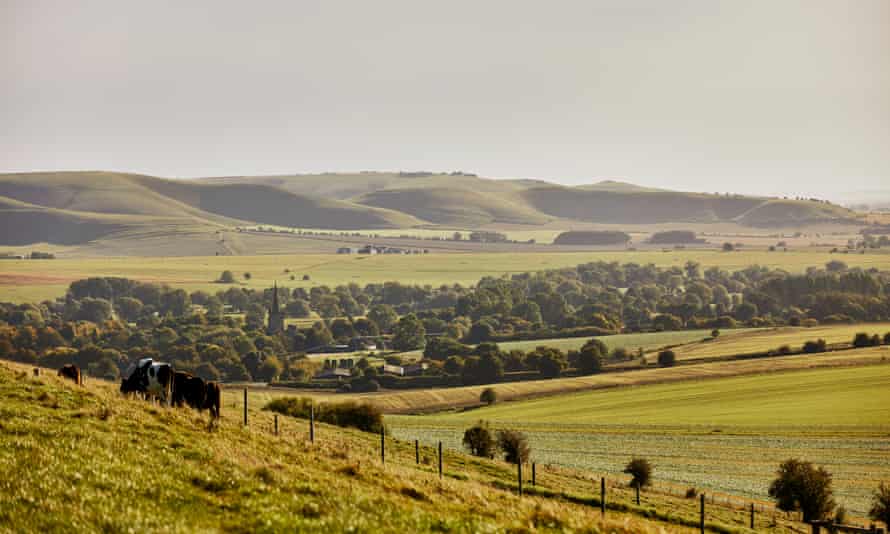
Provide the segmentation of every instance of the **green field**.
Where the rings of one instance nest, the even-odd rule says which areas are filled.
[[[210,432],[207,417],[188,409],[172,409],[121,397],[115,384],[93,379],[79,387],[48,372],[34,378],[28,366],[0,361],[0,415],[0,532],[92,531],[113,532],[286,532],[546,532],[577,531],[630,533],[697,532],[697,501],[673,497],[657,490],[643,492],[641,507],[633,506],[625,480],[610,480],[607,517],[601,518],[589,472],[541,467],[536,486],[520,499],[515,492],[515,469],[503,461],[475,458],[446,449],[443,478],[438,477],[433,448],[421,447],[422,462],[415,464],[413,443],[387,438],[386,466],[380,462],[379,436],[318,423],[315,444],[308,441],[306,420],[279,416],[279,435],[273,434],[273,414],[252,403],[249,412],[249,426],[243,426],[236,391],[227,390],[220,423]],[[748,519],[743,500],[741,509],[709,504],[707,531],[745,534]],[[757,530],[790,534],[804,526],[764,510],[757,517]]]
[[[788,457],[800,457],[826,466],[834,475],[838,501],[860,516],[867,511],[869,496],[880,480],[890,480],[890,365],[813,370],[621,388],[503,403],[488,408],[424,416],[387,416],[396,436],[442,442],[459,449],[462,430],[481,419],[490,421],[495,428],[522,428],[529,435],[536,460],[543,463],[617,472],[628,455],[643,455],[655,463],[658,480],[680,486],[696,486],[765,500],[770,477],[780,461]]]
[[[832,259],[842,259],[852,267],[890,269],[890,254],[838,255],[813,251],[780,252],[754,251],[727,253],[710,250],[681,250],[677,251],[623,251],[555,253],[471,253],[363,256],[326,254],[250,256],[159,257],[34,260],[5,260],[0,263],[0,301],[25,302],[54,298],[62,295],[70,281],[93,276],[117,276],[162,283],[193,290],[216,291],[227,287],[213,282],[223,270],[232,270],[244,286],[256,288],[271,287],[273,280],[286,287],[345,284],[351,282],[362,284],[397,280],[403,283],[439,285],[458,283],[466,285],[475,284],[482,276],[501,276],[540,270],[570,267],[593,261],[652,263],[659,266],[681,266],[690,260],[698,262],[704,267],[717,266],[730,271],[758,264],[802,273],[809,266],[821,266]],[[249,271],[253,277],[248,281],[240,275]],[[304,274],[311,276],[309,281],[301,281]]]
[[[788,345],[794,350],[799,350],[805,341],[823,339],[829,344],[840,343],[850,343],[858,332],[881,336],[890,331],[890,322],[823,325],[812,327],[786,327],[742,330],[723,330],[718,338],[700,342],[691,342],[673,349],[679,361],[701,358],[709,358],[774,350],[784,345]]]

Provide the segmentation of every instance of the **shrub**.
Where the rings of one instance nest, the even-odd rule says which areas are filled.
[[[463,437],[463,445],[469,450],[472,455],[480,457],[492,457],[495,449],[495,443],[490,431],[487,423],[483,421],[479,421],[476,425],[466,430]]]
[[[880,339],[877,335],[871,336],[865,332],[860,332],[855,335],[852,343],[854,347],[858,348],[874,346],[876,340],[880,345]]]
[[[498,447],[504,455],[506,461],[514,464],[525,463],[529,460],[531,450],[527,438],[524,433],[512,430],[500,430],[497,434]]]
[[[480,398],[480,402],[487,404],[487,405],[491,405],[497,402],[497,395],[496,391],[492,388],[487,388],[482,391]]]
[[[315,417],[318,421],[344,427],[350,427],[369,432],[379,433],[384,428],[382,411],[373,405],[351,401],[339,403],[329,403],[315,404],[312,399],[296,397],[283,397],[273,400],[266,404],[262,409],[276,412],[293,417],[308,418],[310,414],[310,408],[315,405]]]
[[[720,336],[720,330],[718,329],[713,329],[711,333],[711,337],[714,338],[716,338]]]
[[[697,497],[698,493],[696,488],[694,487],[690,487],[686,490],[685,494],[685,498],[690,499]]]
[[[233,273],[229,270],[224,270],[221,274],[218,281],[222,283],[230,284],[235,282],[235,278]]]
[[[827,344],[825,340],[821,338],[815,341],[809,340],[804,343],[802,350],[804,353],[809,354],[825,352]]]
[[[676,361],[676,357],[675,353],[671,350],[663,350],[658,353],[658,365],[666,367],[675,365]]]
[[[883,344],[888,345],[890,345],[890,332],[887,332],[883,337]]]
[[[789,355],[793,352],[790,346],[786,344],[779,347],[775,352],[779,355]]]
[[[830,473],[823,468],[816,468],[810,462],[800,461],[796,459],[789,459],[782,463],[777,471],[777,476],[770,486],[769,495],[775,499],[778,508],[784,511],[801,511],[805,522],[824,519],[834,508],[833,492],[831,487],[832,477]]]
[[[630,487],[640,488],[648,486],[651,484],[651,478],[653,469],[649,461],[643,458],[633,458],[625,467],[623,471],[625,473],[631,475],[632,479],[630,483]]]
[[[883,522],[886,527],[890,528],[890,484],[886,484],[881,482],[873,495],[872,507],[869,512],[869,517],[874,520]]]

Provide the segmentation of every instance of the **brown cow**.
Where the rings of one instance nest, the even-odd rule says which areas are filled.
[[[82,377],[80,369],[76,365],[72,364],[66,364],[58,370],[58,376],[68,378],[74,381],[78,385],[82,385]]]
[[[210,410],[210,414],[212,419],[220,418],[220,400],[221,396],[220,387],[216,382],[210,381],[206,381],[205,388],[206,393],[203,408],[206,408]]]
[[[194,376],[189,373],[180,371],[174,372],[173,389],[173,405],[180,407],[186,404],[191,407],[200,410],[204,408],[206,394],[205,383],[203,379]]]

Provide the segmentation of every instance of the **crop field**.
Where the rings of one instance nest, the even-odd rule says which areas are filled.
[[[808,340],[824,339],[829,344],[851,342],[857,333],[865,332],[871,335],[883,335],[890,331],[890,321],[881,323],[868,323],[825,325],[813,327],[786,327],[762,329],[734,330],[723,330],[718,338],[699,342],[691,342],[673,349],[678,360],[715,357],[751,353],[776,349],[786,344],[797,351]]]
[[[657,480],[677,488],[691,486],[768,501],[767,488],[780,461],[794,456],[824,466],[832,473],[838,502],[860,517],[867,512],[871,493],[880,481],[890,479],[890,364],[848,368],[821,369],[594,391],[502,404],[469,411],[420,416],[386,416],[395,436],[429,442],[441,440],[450,447],[459,448],[463,430],[479,420],[490,421],[494,428],[520,428],[528,434],[535,460],[542,463],[618,473],[629,456],[644,456],[654,463]]]
[[[3,260],[0,264],[0,301],[31,302],[62,296],[71,281],[92,276],[119,276],[143,281],[163,283],[191,290],[216,291],[227,287],[214,282],[223,270],[232,270],[242,287],[270,288],[274,280],[286,287],[356,283],[363,285],[371,282],[397,281],[409,284],[475,284],[483,276],[499,276],[541,270],[569,267],[592,261],[651,263],[660,266],[682,266],[689,260],[699,262],[703,268],[714,266],[732,271],[756,264],[800,272],[811,266],[820,266],[833,259],[841,259],[853,267],[890,269],[890,254],[833,255],[826,252],[806,251],[775,252],[751,251],[725,253],[712,250],[672,250],[667,252],[655,251],[638,251],[502,253],[469,253],[410,255],[379,255],[375,256],[323,254],[250,256],[148,257],[35,260]],[[252,274],[249,280],[243,277],[244,272]],[[307,274],[310,280],[301,280]]]

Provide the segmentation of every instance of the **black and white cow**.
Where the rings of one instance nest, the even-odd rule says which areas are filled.
[[[120,390],[123,394],[136,393],[143,393],[148,399],[156,398],[162,403],[170,405],[173,399],[173,392],[174,372],[172,366],[167,363],[155,362],[150,358],[143,358],[129,368],[126,373],[126,378],[122,379]]]

